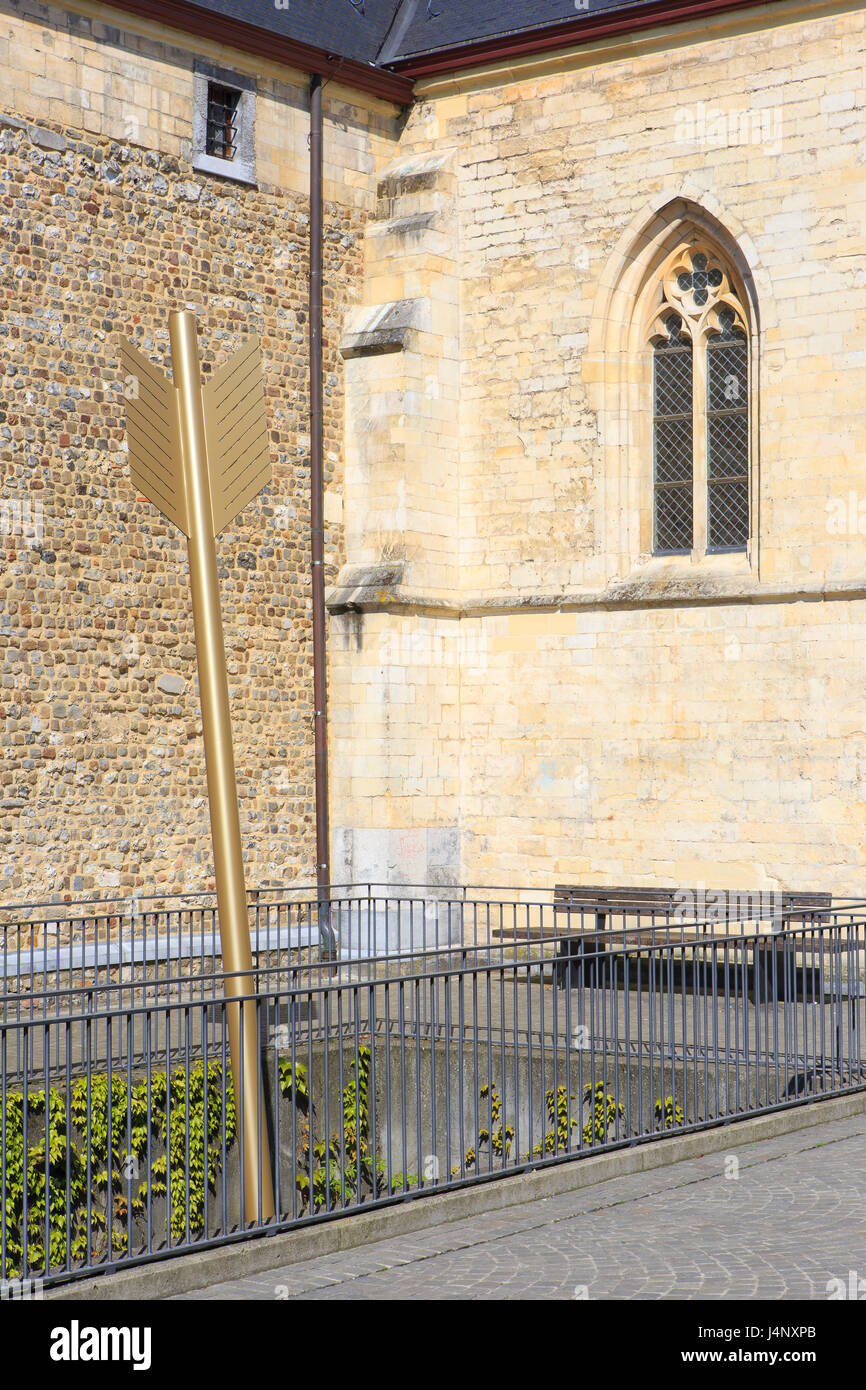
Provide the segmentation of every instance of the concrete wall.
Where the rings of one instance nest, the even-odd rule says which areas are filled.
[[[375,1152],[401,1191],[403,1173],[429,1182],[447,1182],[450,1175],[469,1176],[500,1170],[505,1166],[497,1135],[501,1125],[513,1132],[499,1136],[507,1147],[508,1166],[535,1161],[554,1152],[548,1094],[555,1089],[567,1093],[572,1152],[586,1152],[602,1141],[596,1129],[590,1141],[582,1135],[593,1121],[594,1089],[600,1082],[622,1111],[608,1114],[605,1131],[606,1143],[665,1132],[654,1106],[671,1096],[686,1126],[733,1116],[766,1106],[785,1103],[792,1070],[732,1061],[717,1068],[704,1062],[685,1064],[658,1057],[614,1059],[603,1051],[523,1050],[478,1041],[477,1052],[469,1041],[464,1048],[410,1038],[401,1043],[377,1043],[368,1106],[369,1123],[376,1136]],[[339,1048],[330,1047],[326,1071],[323,1049],[314,1051],[310,1090],[314,1103],[312,1142],[321,1144],[329,1134],[339,1145],[342,1123],[341,1086],[351,1082],[354,1048],[344,1048],[341,1067]],[[309,1164],[299,1143],[296,1155],[292,1136],[305,1130],[306,1111],[299,1110],[293,1123],[291,1101],[279,1096],[279,1158],[282,1208],[289,1211],[294,1178]],[[838,1084],[831,1071],[816,1084],[819,1090]]]

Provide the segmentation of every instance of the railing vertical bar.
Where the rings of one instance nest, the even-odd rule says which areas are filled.
[[[184,1238],[187,1245],[191,1244],[191,1206],[192,1202],[190,1158],[191,1148],[191,1121],[192,1101],[190,1082],[191,1078],[190,1035],[190,1025],[189,1004],[184,1004],[182,1015],[184,1032],[183,1045],[184,1067],[184,1144],[185,1166],[184,1199]],[[205,1098],[207,1092],[206,1077],[204,1087]]]
[[[44,1260],[44,1274],[48,1275],[51,1263],[51,1203],[50,1180],[51,1154],[50,1134],[51,1114],[51,1084],[49,1060],[48,1024],[43,1022],[41,1030],[42,1042],[42,1066],[45,1103],[44,1120],[45,1124],[44,1155],[45,1164],[43,1173],[45,1208],[43,1238]]]
[[[386,1193],[390,1194],[394,1188],[393,1171],[393,1119],[392,1086],[391,1035],[391,1006],[390,991],[391,981],[386,977],[383,984],[383,1003],[385,1051],[385,1127],[386,1149],[385,1169],[386,1177]],[[378,1185],[374,1196],[379,1196]],[[403,1168],[405,1172],[405,1162]]]
[[[401,1103],[401,1148],[403,1181],[402,1190],[404,1194],[408,1191],[406,1154],[408,1150],[407,1106],[406,1089],[406,1013],[405,1006],[406,978],[401,974],[397,981],[400,1025],[399,1031],[400,1047],[400,1081]],[[420,1159],[420,1153],[416,1156]]]
[[[153,1096],[152,1073],[152,1027],[153,1017],[151,1008],[147,1007],[144,1018],[146,1081],[146,1113],[147,1117],[146,1132],[147,1175],[146,1218],[146,1253],[153,1253],[153,1205],[152,1178],[154,1158],[153,1153]]]
[[[135,1016],[129,1004],[134,1002],[134,995],[127,994],[127,1005],[125,1010],[126,1036],[125,1046],[126,1057],[126,1160],[124,1176],[126,1180],[126,1213],[127,1217],[126,1250],[129,1255],[133,1254],[132,1245],[133,1234],[132,1227],[133,1204],[132,1185],[137,1176],[137,1158],[133,1151],[132,1128],[133,1057]]]
[[[476,957],[472,973],[472,1014],[475,1024],[472,1035],[473,1055],[473,1082],[472,1091],[473,1113],[473,1124],[471,1148],[475,1155],[475,1171],[479,1171],[480,1165],[477,1149],[479,1126],[479,1092],[480,1088],[479,1063],[479,1020],[478,961]],[[488,1012],[487,1021],[487,1041],[488,1071],[490,1052],[490,1017]],[[461,1156],[461,1178],[466,1176],[465,1148]],[[485,973],[489,981],[489,968]]]
[[[73,1249],[72,1224],[72,1144],[67,1141],[65,1161],[65,1199],[66,1257],[65,1268],[68,1272],[72,1269]],[[68,1018],[64,1021],[65,1089],[65,1103],[67,1136],[72,1128],[72,1048],[71,1023]],[[0,1212],[5,1208],[5,1178],[0,1191]],[[0,1278],[4,1277],[5,1261],[0,1257]],[[5,1057],[5,1033],[2,1040]],[[0,1218],[0,1227],[5,1227],[5,1223]],[[6,1171],[4,1161],[2,1172]]]
[[[424,1155],[422,1129],[422,1117],[420,1101],[421,1089],[421,1075],[422,1063],[421,1059],[422,1003],[426,1011],[426,1002],[421,1000],[422,981],[414,965],[414,953],[413,955],[412,993],[416,1020],[415,1035],[415,1068],[416,1114],[416,1148],[417,1160],[423,1171]]]

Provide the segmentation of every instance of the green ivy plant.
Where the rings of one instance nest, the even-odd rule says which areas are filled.
[[[57,1089],[28,1093],[26,1100],[27,1129],[42,1127],[42,1137],[25,1147],[25,1098],[22,1092],[8,1093],[2,1122],[6,1164],[0,1192],[6,1255],[0,1275],[5,1281],[21,1277],[23,1271],[45,1271],[113,1253],[129,1253],[131,1225],[146,1221],[149,1198],[163,1196],[168,1198],[170,1235],[177,1240],[200,1234],[204,1227],[205,1189],[215,1191],[224,1153],[232,1147],[236,1132],[234,1097],[229,1070],[223,1084],[222,1065],[198,1063],[191,1071],[157,1072],[130,1087],[125,1076],[100,1074],[78,1080],[68,1093]]]
[[[500,1157],[509,1156],[515,1133],[513,1127],[505,1123],[502,1118],[502,1101],[495,1085],[487,1083],[480,1088],[479,1099],[487,1104],[481,1108],[487,1110],[488,1123],[479,1128],[476,1146],[470,1146],[464,1156],[463,1172],[478,1165],[479,1158],[478,1149],[489,1144],[490,1151]],[[461,1176],[461,1167],[457,1165],[451,1169],[451,1176]]]
[[[545,1098],[549,1121],[553,1122],[553,1127],[545,1133],[541,1142],[532,1149],[533,1156],[558,1153],[571,1147],[571,1131],[580,1125],[580,1119],[573,1115],[569,1119],[570,1102],[575,1098],[569,1095],[565,1086],[561,1085],[554,1090],[548,1089]]]
[[[663,1099],[659,1098],[654,1103],[655,1128],[669,1130],[684,1124],[684,1112],[680,1105],[675,1105],[673,1097],[669,1095]]]
[[[573,1113],[569,1119],[576,1098],[573,1093],[569,1095],[565,1086],[556,1087],[556,1093],[551,1089],[546,1092],[546,1101],[549,1118],[553,1124],[553,1128],[546,1132],[541,1143],[532,1150],[534,1156],[568,1151],[572,1148],[571,1131],[580,1127],[580,1120]],[[612,1129],[615,1133],[618,1119],[624,1117],[624,1109],[612,1093],[606,1091],[604,1082],[585,1085],[582,1104],[591,1106],[591,1113],[582,1130],[582,1141],[585,1146],[606,1142]]]
[[[573,1113],[575,1096],[562,1085],[547,1090],[545,1096],[547,1112],[552,1126],[532,1150],[524,1155],[525,1160],[569,1151],[573,1148],[572,1131],[580,1126],[581,1120]],[[480,1100],[488,1102],[490,1124],[479,1129],[477,1143],[465,1151],[462,1173],[478,1167],[479,1159],[478,1150],[488,1144],[493,1153],[509,1155],[516,1131],[502,1119],[502,1103],[495,1085],[486,1082],[479,1092]],[[617,1120],[624,1116],[624,1108],[611,1093],[607,1092],[603,1081],[585,1086],[583,1095],[584,1105],[592,1104],[591,1114],[582,1131],[583,1145],[606,1142],[611,1130],[615,1133]],[[451,1177],[462,1176],[459,1164],[451,1169]]]
[[[66,1110],[58,1093],[51,1091],[48,1100],[48,1114],[43,1137],[27,1147],[25,1164],[25,1105],[23,1093],[7,1093],[3,1124],[6,1164],[2,1192],[2,1220],[6,1254],[0,1274],[5,1281],[21,1277],[26,1259],[28,1269],[39,1271],[65,1264],[69,1250],[73,1258],[82,1258],[86,1252],[86,1228],[82,1228],[86,1213],[82,1211],[87,1189],[86,1164],[74,1144],[69,1140]],[[27,1128],[46,1111],[45,1091],[29,1094],[26,1109]],[[97,1211],[92,1225],[97,1229],[102,1215]],[[69,1222],[66,1213],[67,1183],[69,1192]]]
[[[591,1103],[592,1109],[590,1118],[583,1128],[583,1142],[588,1145],[598,1142],[605,1142],[608,1138],[608,1132],[613,1128],[615,1137],[617,1120],[624,1117],[624,1106],[617,1102],[615,1096],[605,1090],[603,1081],[584,1087],[583,1104]]]
[[[417,1174],[393,1173],[389,1184],[386,1162],[373,1156],[369,1130],[369,1093],[372,1059],[370,1046],[360,1045],[350,1065],[351,1076],[341,1094],[342,1127],[325,1139],[311,1144],[313,1108],[308,1070],[303,1063],[281,1059],[278,1065],[280,1092],[295,1108],[300,1121],[297,1125],[298,1162],[295,1167],[295,1184],[300,1200],[300,1211],[337,1210],[354,1200],[364,1188],[379,1196],[403,1190],[418,1183]]]

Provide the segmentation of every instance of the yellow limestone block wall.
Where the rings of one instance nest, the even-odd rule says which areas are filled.
[[[866,631],[862,601],[529,614],[449,620],[427,616],[347,615],[332,619],[332,743],[336,878],[404,882],[459,882],[547,887],[554,881],[666,884],[699,887],[827,889],[843,895],[860,892],[866,876],[866,695],[862,657]]]
[[[592,881],[863,889],[866,610],[860,588],[866,565],[866,108],[866,17],[863,10],[779,6],[692,31],[686,26],[562,60],[426,83],[401,138],[399,159],[442,156],[455,179],[454,244],[460,279],[459,483],[451,503],[460,556],[456,571],[402,584],[398,606],[355,617],[354,657],[334,651],[335,819],[343,839],[383,832],[380,849],[401,875],[400,837],[414,832],[416,869],[428,836],[460,847],[450,862],[463,881],[547,884],[563,876]],[[659,561],[641,548],[639,519],[651,502],[651,457],[626,447],[608,398],[633,365],[624,346],[630,306],[616,288],[639,264],[660,214],[713,229],[740,257],[754,291],[753,365],[758,397],[753,538],[747,555]],[[435,640],[450,641],[458,663],[418,672],[411,644]],[[413,692],[399,707],[399,753],[381,734],[397,688]],[[423,475],[424,453],[405,464]],[[451,605],[438,618],[432,599]]]

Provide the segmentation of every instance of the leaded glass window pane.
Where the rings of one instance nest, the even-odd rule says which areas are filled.
[[[692,476],[692,423],[690,419],[656,419],[656,485],[681,484],[691,486]]]
[[[659,553],[683,553],[691,550],[693,529],[693,500],[691,486],[687,488],[661,488],[656,491],[655,519],[656,537],[655,551]]]
[[[658,552],[689,552],[693,546],[693,366],[691,341],[682,334],[682,321],[673,314],[664,323],[669,337],[655,345],[653,357],[654,513],[654,549]]]
[[[707,386],[708,550],[745,548],[749,534],[749,507],[748,350],[745,334],[734,326],[734,315],[729,309],[720,313],[720,331],[709,340],[707,346]]]

